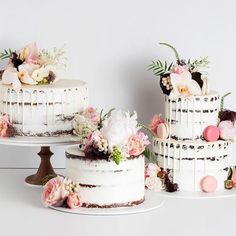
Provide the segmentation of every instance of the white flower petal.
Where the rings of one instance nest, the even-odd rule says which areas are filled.
[[[2,77],[2,83],[8,85],[12,84],[14,89],[18,90],[21,86],[21,82],[19,81],[16,68],[10,66],[3,72]]]
[[[190,94],[193,95],[202,95],[202,91],[199,85],[196,81],[191,79],[191,80],[186,83],[187,87],[188,86]]]
[[[25,71],[30,74],[32,74],[34,70],[38,69],[39,67],[39,65],[28,63],[25,63],[21,64],[19,67],[18,65],[18,70],[21,71]]]
[[[23,78],[21,80],[22,83],[31,85],[35,85],[38,83],[32,79],[27,73],[26,76]]]

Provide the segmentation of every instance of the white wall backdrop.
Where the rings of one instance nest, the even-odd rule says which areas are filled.
[[[67,69],[62,75],[69,78],[76,78],[87,81],[90,93],[90,101],[91,105],[107,109],[114,107],[138,111],[141,122],[147,123],[154,113],[163,113],[163,97],[158,85],[157,79],[145,69],[151,60],[156,58],[174,60],[174,54],[166,48],[159,46],[157,42],[167,42],[176,46],[183,58],[195,58],[208,55],[212,62],[209,74],[210,86],[222,94],[232,90],[233,94],[226,100],[226,107],[236,110],[236,77],[234,73],[235,69],[236,39],[236,29],[235,25],[236,19],[236,4],[235,0],[215,1],[200,0],[196,1],[186,0],[171,1],[163,0],[101,0],[97,1],[68,0],[64,1],[54,0],[49,1],[17,0],[0,0],[0,50],[7,48],[20,48],[29,42],[36,41],[40,48],[51,48],[55,46],[60,47],[65,44],[68,58]],[[34,148],[23,148],[0,146],[0,167],[35,167],[39,164],[35,154],[38,150]],[[53,148],[55,155],[53,159],[54,167],[64,167],[64,148]]]

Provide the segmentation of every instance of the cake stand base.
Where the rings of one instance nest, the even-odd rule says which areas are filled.
[[[50,159],[53,154],[50,149],[50,146],[43,146],[38,154],[40,156],[41,160],[41,162],[36,174],[26,177],[25,182],[30,185],[43,185],[46,177],[51,175],[55,175],[55,172],[50,161]]]

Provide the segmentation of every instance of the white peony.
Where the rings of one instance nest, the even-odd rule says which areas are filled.
[[[131,116],[129,112],[126,113],[120,110],[116,110],[118,111],[113,111],[110,117],[103,122],[101,130],[100,130],[102,137],[108,140],[109,149],[111,149],[115,146],[122,147],[126,145],[130,136],[135,134],[139,131],[137,120],[137,115],[136,113]]]
[[[156,176],[149,176],[151,177],[147,177],[145,181],[145,185],[148,189],[153,190],[156,192],[161,191],[163,188],[161,179]]]

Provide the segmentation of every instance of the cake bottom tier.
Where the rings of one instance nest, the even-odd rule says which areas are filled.
[[[126,207],[141,204],[144,200],[145,191],[144,176],[144,169],[145,165],[143,156],[128,160],[123,160],[118,166],[114,161],[110,161],[103,159],[88,159],[84,157],[84,153],[79,150],[78,147],[71,147],[66,150],[66,177],[80,184],[79,193],[83,207],[97,207],[101,208],[122,207]]]
[[[165,170],[168,170],[174,182],[178,184],[180,191],[201,191],[200,185],[201,181],[204,176],[213,176],[217,181],[217,190],[221,190],[224,189],[224,182],[227,178],[229,168],[232,164],[231,158],[232,154],[232,145],[230,141],[218,141],[214,142],[196,141],[184,141],[166,140],[154,139],[154,151],[156,155],[157,161],[159,166]]]

